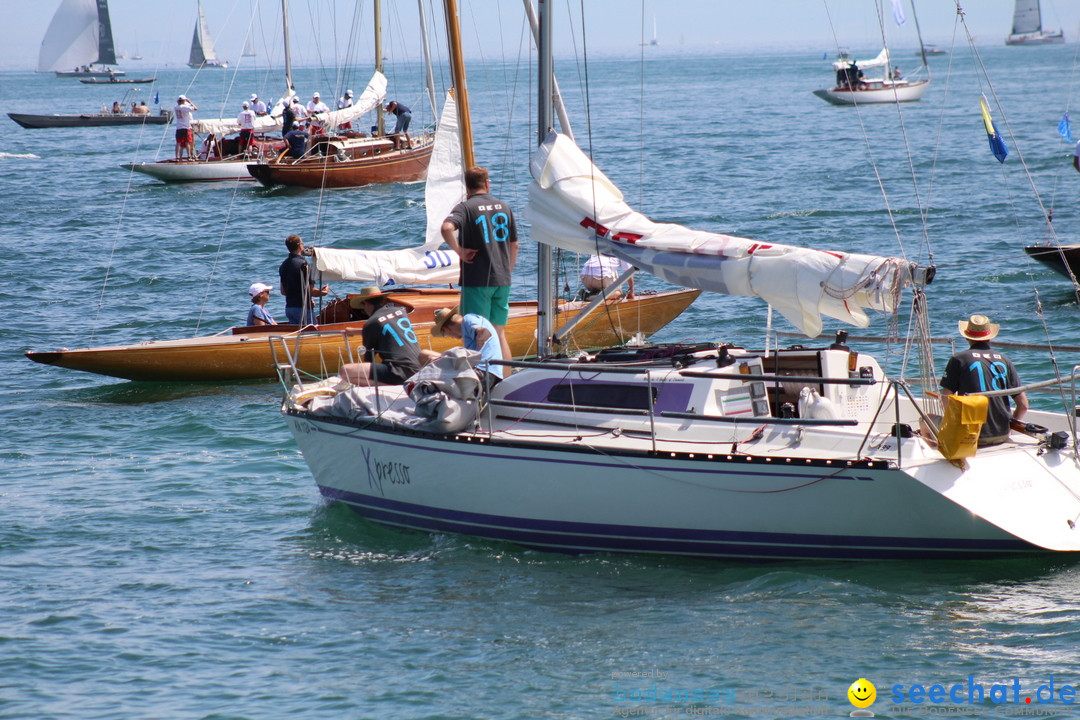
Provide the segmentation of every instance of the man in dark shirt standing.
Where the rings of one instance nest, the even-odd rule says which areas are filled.
[[[286,299],[285,313],[288,323],[302,325],[314,324],[315,320],[313,309],[313,298],[324,296],[329,293],[329,285],[324,285],[320,288],[315,287],[310,278],[310,271],[307,261],[303,258],[304,244],[300,236],[294,234],[287,237],[285,243],[290,252],[289,257],[279,266],[280,288]]]
[[[959,333],[969,341],[969,349],[955,354],[949,361],[941,381],[942,395],[967,394],[1007,389],[1021,386],[1018,375],[1011,361],[1001,352],[991,349],[989,341],[998,335],[1000,326],[990,322],[988,317],[983,315],[972,315],[969,321],[959,320]],[[989,403],[986,420],[981,429],[978,445],[984,446],[1000,444],[1008,439],[1010,419],[1022,420],[1029,406],[1025,393],[1020,392],[1012,396],[1016,406],[1014,411],[1010,411],[1009,396],[993,396],[988,398]]]
[[[518,252],[516,227],[512,211],[508,206],[490,194],[490,180],[488,171],[484,167],[474,166],[465,172],[467,199],[457,205],[442,224],[441,231],[444,241],[461,257],[461,315],[477,314],[488,319],[496,329],[504,358],[512,358],[504,330],[509,316],[509,287]]]
[[[362,332],[365,362],[344,364],[339,371],[341,377],[356,386],[385,385],[400,385],[419,370],[421,353],[416,334],[405,309],[389,300],[378,287],[366,287],[360,293],[362,309],[367,316]],[[382,361],[376,361],[376,354]]]

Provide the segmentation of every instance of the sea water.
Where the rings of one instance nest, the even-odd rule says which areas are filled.
[[[876,685],[879,718],[944,708],[913,689],[961,688],[962,711],[1070,714],[1061,691],[1080,682],[1080,571],[1071,556],[973,561],[748,564],[623,555],[563,556],[467,538],[382,528],[322,499],[277,410],[282,390],[274,381],[226,385],[135,383],[36,365],[23,351],[123,343],[217,332],[244,320],[251,282],[276,283],[286,235],[299,232],[310,244],[365,248],[414,246],[422,240],[424,215],[422,183],[320,192],[261,188],[250,182],[168,186],[119,169],[119,163],[172,155],[172,127],[23,130],[4,119],[2,226],[3,483],[0,487],[0,718],[576,718],[654,716],[790,717],[849,714],[848,686],[862,677]],[[981,311],[1002,324],[1001,340],[1080,345],[1080,315],[1070,283],[1027,258],[1021,248],[1048,237],[1040,217],[1050,209],[1063,242],[1076,238],[1080,180],[1058,131],[1073,48],[982,48],[1002,109],[993,109],[1012,152],[1003,169],[991,155],[978,111],[979,86],[970,57],[934,58],[934,84],[920,103],[856,108],[831,107],[809,93],[832,82],[833,70],[819,54],[607,57],[589,65],[589,91],[566,92],[574,133],[632,204],[655,219],[774,242],[895,255],[939,267],[928,297],[934,336],[956,337],[956,320]],[[525,209],[529,154],[536,141],[528,69],[481,62],[469,68],[478,160],[493,171],[493,189],[520,215],[523,249],[513,291],[516,299],[536,296]],[[754,299],[704,296],[655,338],[764,344],[765,305]],[[233,114],[250,91],[273,96],[277,80],[263,72],[166,71],[139,98],[191,96],[204,117]],[[113,100],[113,90],[29,73],[2,74],[3,112],[86,111]],[[1024,380],[1043,379],[1078,362],[1076,352],[1011,351]],[[333,94],[322,73],[300,70],[297,90]],[[904,361],[898,347],[862,343],[898,373]],[[432,118],[418,98],[397,94],[415,109],[414,130]],[[781,344],[829,341],[840,325],[830,320],[818,341],[780,336]],[[564,260],[559,281],[576,290],[576,260]],[[415,68],[390,68],[392,88],[416,78]],[[888,319],[874,315],[871,327],[852,334],[886,335]],[[1055,394],[1036,394],[1036,407],[1061,407]],[[559,62],[564,91],[579,68]],[[985,688],[981,704],[966,702],[972,684]],[[639,290],[662,289],[664,283],[641,277]],[[1036,203],[1020,154],[1044,203]],[[940,372],[951,348],[938,345]],[[277,294],[268,309],[284,315]]]

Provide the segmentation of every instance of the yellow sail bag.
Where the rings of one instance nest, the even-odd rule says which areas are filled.
[[[958,460],[975,455],[982,426],[986,420],[989,402],[987,397],[979,395],[948,395],[945,399],[945,407],[938,438],[938,449],[947,460]]]

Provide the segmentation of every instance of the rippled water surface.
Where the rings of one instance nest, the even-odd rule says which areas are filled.
[[[273,282],[287,233],[342,247],[405,247],[422,236],[423,194],[419,184],[317,193],[240,185],[166,186],[119,170],[118,163],[172,152],[161,129],[22,130],[5,119],[2,168],[4,246],[0,292],[8,319],[0,331],[4,480],[0,490],[0,718],[594,718],[640,711],[744,717],[847,716],[847,686],[862,676],[878,685],[878,717],[887,716],[892,685],[1021,682],[1020,705],[1041,684],[1080,684],[1080,571],[1065,556],[1011,561],[748,565],[623,556],[562,557],[461,537],[431,536],[380,528],[322,500],[278,414],[275,382],[227,386],[133,383],[34,365],[23,351],[179,337],[223,329],[245,317],[250,282]],[[1026,258],[1021,247],[1047,237],[1020,155],[1064,242],[1077,234],[1079,178],[1055,129],[1066,103],[1057,79],[1069,74],[1074,47],[981,50],[1013,136],[1004,172],[990,155],[976,105],[980,89],[966,53],[934,60],[935,83],[922,102],[903,107],[833,108],[809,94],[833,75],[821,55],[610,58],[589,65],[589,93],[566,92],[579,141],[634,203],[654,218],[776,242],[895,254],[940,267],[929,297],[935,336],[955,336],[957,319],[982,310],[1001,323],[1006,341],[1080,344],[1080,318],[1070,284]],[[479,160],[493,169],[495,190],[524,215],[528,155],[533,141],[528,71],[488,61],[470,70]],[[756,300],[705,296],[657,337],[761,343],[765,308]],[[0,75],[3,111],[94,108],[111,94],[28,72]],[[240,72],[229,102],[220,78],[176,70],[159,73],[162,98],[186,91],[206,117],[252,90],[273,94],[265,74]],[[1024,378],[1045,378],[1053,369],[1045,352],[1013,351]],[[526,248],[513,294],[532,298],[532,252]],[[298,89],[334,91],[315,71],[298,71]],[[391,85],[415,78],[415,68],[390,69]],[[878,316],[866,334],[885,335],[888,323]],[[1079,355],[1061,351],[1055,360],[1068,370]],[[1054,396],[1039,395],[1035,404],[1054,408]],[[563,63],[564,86],[579,72]],[[919,206],[930,210],[923,234]]]

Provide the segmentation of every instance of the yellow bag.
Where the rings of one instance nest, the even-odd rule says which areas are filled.
[[[986,420],[989,402],[987,397],[980,395],[948,395],[938,436],[938,449],[947,460],[958,460],[975,455],[982,426]]]

